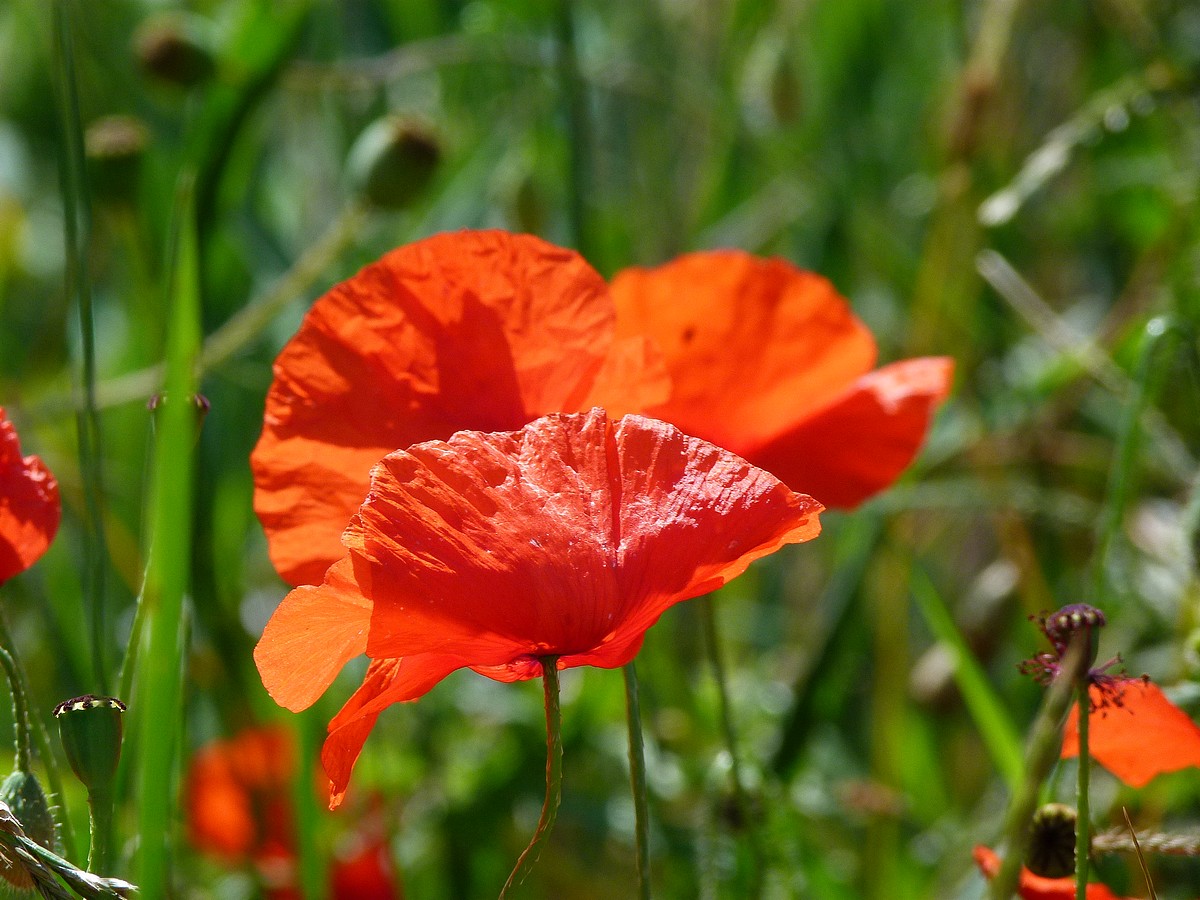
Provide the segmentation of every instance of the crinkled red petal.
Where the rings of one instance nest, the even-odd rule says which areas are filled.
[[[0,584],[28,568],[47,550],[57,531],[61,514],[58,486],[53,476],[37,456],[22,456],[18,436],[4,409],[0,407]]]

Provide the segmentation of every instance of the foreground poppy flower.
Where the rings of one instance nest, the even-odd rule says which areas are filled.
[[[1088,743],[1089,755],[1128,785],[1137,788],[1143,787],[1159,774],[1200,766],[1200,728],[1187,714],[1170,702],[1156,685],[1144,679],[1114,678],[1108,682],[1089,686],[1090,705]],[[1078,710],[1074,706],[1067,721],[1062,749],[1062,758],[1075,757],[1079,754]]]
[[[228,740],[213,741],[198,750],[191,760],[184,785],[189,837],[193,846],[235,865],[252,863],[270,900],[291,900],[302,895],[296,884],[297,863],[291,827],[292,820],[290,780],[294,772],[294,749],[290,734],[279,728],[247,728]],[[368,833],[347,856],[335,858],[330,869],[330,896],[336,900],[384,900],[401,896],[382,837]]]
[[[27,569],[46,551],[58,528],[61,512],[57,482],[37,456],[22,456],[17,433],[0,406],[0,584]]]
[[[818,534],[820,504],[731,453],[661,422],[633,415],[614,422],[596,408],[587,414],[546,416],[513,433],[460,432],[446,442],[429,442],[387,455],[373,470],[370,493],[342,537],[349,554],[330,569],[322,585],[299,587],[284,598],[254,653],[264,684],[278,703],[294,711],[307,707],[327,688],[346,661],[364,652],[373,658],[364,683],[331,723],[322,758],[332,786],[331,807],[340,803],[355,761],[379,713],[393,703],[417,699],[453,670],[466,667],[502,682],[537,677],[543,657],[558,657],[557,669],[583,665],[621,667],[638,653],[646,630],[673,604],[712,591],[743,572],[752,560]]]
[[[1075,900],[1075,878],[1047,878],[1036,875],[1022,867],[1018,885],[1018,895],[1025,900]],[[989,879],[994,878],[1001,868],[1001,861],[998,855],[988,847],[978,846],[972,851],[975,861],[982,873]],[[1087,886],[1087,900],[1123,900],[1102,884],[1094,883]]]
[[[274,365],[275,378],[266,401],[263,432],[251,458],[255,481],[255,507],[267,535],[271,558],[282,577],[291,584],[319,584],[328,566],[344,554],[339,535],[366,495],[371,467],[389,452],[422,441],[448,438],[458,430],[514,431],[544,413],[582,411],[601,404],[616,413],[635,412],[666,397],[668,383],[662,365],[642,337],[615,341],[615,311],[604,280],[577,254],[534,237],[498,231],[467,231],[437,235],[393,251],[317,300]]]
[[[948,392],[954,364],[947,357],[910,359],[872,371],[876,357],[875,340],[826,279],[778,259],[762,259],[734,249],[688,254],[658,268],[630,268],[616,275],[611,287],[618,311],[618,337],[640,335],[653,340],[664,354],[672,382],[671,399],[644,412],[729,449],[832,507],[852,507],[891,484],[914,458],[923,441],[933,412]]]

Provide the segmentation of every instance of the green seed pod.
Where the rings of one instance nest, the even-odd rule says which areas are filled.
[[[123,731],[122,718],[126,705],[116,698],[85,695],[61,703],[53,710],[59,726],[61,740],[69,763],[73,771],[90,793],[109,794],[120,757]]]
[[[1076,811],[1072,807],[1059,803],[1050,803],[1039,808],[1032,819],[1030,826],[1030,841],[1026,861],[1027,868],[1036,875],[1051,878],[1061,878],[1069,876],[1075,871]]]
[[[138,118],[124,115],[102,117],[90,124],[85,132],[85,150],[97,194],[103,199],[111,202],[132,205],[136,197],[140,165],[148,140],[148,129]]]
[[[31,772],[15,771],[0,784],[0,801],[7,804],[29,838],[48,849],[54,850],[57,837],[55,825],[47,797],[36,777]],[[11,893],[18,894],[33,893],[35,885],[32,877],[19,859],[11,859],[0,846],[0,888],[10,888]]]
[[[375,121],[364,130],[351,148],[347,165],[353,185],[371,204],[388,209],[401,209],[407,207],[425,190],[432,179],[441,156],[440,146],[429,133],[401,117],[389,116]]]
[[[173,13],[164,13],[147,19],[139,27],[134,37],[134,50],[141,69],[158,80],[185,88],[193,87],[209,79],[215,71],[216,66],[210,27],[206,21],[195,16]]]

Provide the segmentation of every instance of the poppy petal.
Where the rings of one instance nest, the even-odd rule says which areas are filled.
[[[271,617],[254,652],[254,658],[266,690],[278,704],[295,712],[308,708],[326,690],[349,660],[365,652],[371,607],[354,580],[353,569],[347,558],[330,567],[321,586],[300,586],[287,595]]]
[[[620,666],[634,656],[645,632],[670,605],[712,590],[743,572],[750,562],[788,543],[810,539],[818,534],[820,505],[737,456],[661,422],[631,415],[613,424],[601,409],[582,415],[550,415],[510,434],[457,433],[449,442],[430,442],[388,455],[374,470],[371,493],[345,534],[358,583],[374,603],[367,654],[383,658],[435,652],[455,654],[475,666],[508,666],[526,657],[561,655],[563,665]]]
[[[893,483],[914,458],[922,445],[934,412],[947,395],[953,375],[953,361],[945,356],[905,360],[881,368],[858,378],[850,388],[826,407],[754,452],[753,461],[793,486],[800,486],[827,505],[840,508],[852,507]]]
[[[1186,713],[1170,702],[1157,686],[1141,679],[1120,679],[1116,686],[1090,686],[1090,695],[1094,707],[1089,716],[1089,755],[1129,786],[1142,788],[1157,775],[1200,764],[1200,728]],[[1077,756],[1079,751],[1077,706],[1071,712],[1066,725],[1062,749],[1062,758]]]
[[[1022,900],[1074,900],[1076,895],[1074,878],[1048,878],[1036,875],[1023,867],[1019,876],[1018,893]],[[989,848],[982,846],[975,846],[973,856],[982,873],[990,880],[997,875],[1002,864],[999,856]],[[1104,885],[1097,883],[1087,885],[1086,900],[1123,900]]]
[[[645,391],[633,385],[622,391],[613,379],[617,370],[638,381],[626,356],[609,367],[616,317],[605,282],[578,254],[530,236],[497,231],[465,231],[438,235],[394,250],[318,300],[274,365],[275,379],[267,398],[263,433],[251,458],[256,482],[255,506],[268,536],[271,558],[283,578],[293,584],[319,583],[326,568],[343,554],[338,536],[367,493],[370,468],[389,451],[421,441],[446,438],[460,429],[511,430],[546,412],[587,408],[597,375],[606,372],[605,399],[631,408],[641,402]],[[626,346],[621,354],[642,352]]]
[[[57,531],[61,514],[58,486],[53,476],[37,456],[22,456],[18,436],[4,409],[0,406],[0,584],[27,569],[45,552]]]
[[[458,657],[441,654],[424,654],[405,659],[375,659],[370,663],[363,683],[329,724],[327,737],[322,752],[322,764],[331,783],[329,807],[333,809],[341,804],[355,763],[368,736],[381,712],[391,704],[417,699],[453,671],[464,666]]]
[[[653,339],[663,352],[673,384],[671,400],[646,412],[750,458],[756,449],[836,397],[873,366],[876,354],[874,339],[827,280],[779,259],[762,259],[740,251],[722,250],[684,255],[655,269],[631,268],[618,273],[612,284],[620,336],[640,334]]]

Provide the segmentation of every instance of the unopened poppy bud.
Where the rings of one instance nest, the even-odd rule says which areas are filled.
[[[110,791],[121,753],[125,704],[116,698],[84,695],[61,702],[54,710],[64,750],[73,772],[90,793],[98,791],[104,793]]]
[[[440,146],[430,134],[403,118],[393,116],[380,119],[368,126],[354,143],[349,154],[348,167],[354,186],[370,203],[383,208],[400,209],[409,205],[423,192],[431,181],[441,156]]]
[[[1085,664],[1090,667],[1095,661],[1098,652],[1099,640],[1099,630],[1107,623],[1101,610],[1086,604],[1079,603],[1066,606],[1046,618],[1044,626],[1045,633],[1061,657],[1066,651],[1073,637],[1080,633],[1086,633],[1088,638],[1088,654]]]
[[[115,202],[132,203],[136,194],[140,162],[147,144],[148,134],[146,126],[138,119],[125,115],[115,115],[101,118],[90,124],[85,135],[85,150],[92,172],[92,182],[101,198]]]
[[[54,849],[57,837],[54,821],[46,795],[35,775],[31,772],[18,770],[9,775],[0,786],[0,803],[6,804],[19,822],[26,836],[47,849]],[[11,886],[19,892],[33,893],[34,881],[21,859],[10,857],[8,849],[0,846],[0,886]]]
[[[1059,803],[1050,803],[1039,808],[1032,819],[1030,826],[1030,840],[1025,866],[1034,874],[1049,878],[1064,878],[1075,872],[1076,812],[1072,807]]]
[[[215,70],[213,44],[208,23],[194,16],[170,13],[148,18],[138,29],[134,38],[134,49],[141,68],[149,75],[162,81],[185,88],[192,87],[210,78]]]

